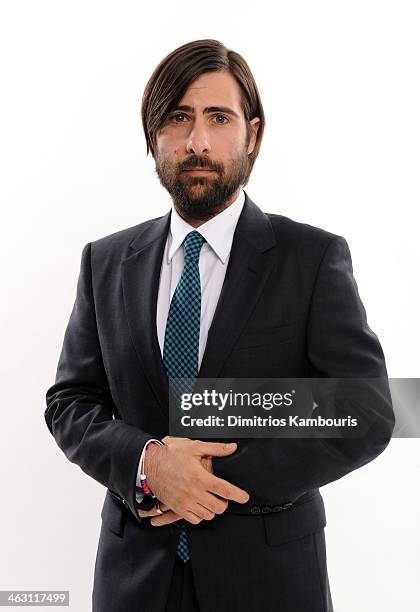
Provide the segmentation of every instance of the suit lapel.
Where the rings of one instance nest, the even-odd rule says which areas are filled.
[[[276,242],[270,221],[245,192],[245,202],[235,230],[232,246],[223,286],[208,334],[205,350],[198,376],[202,378],[217,378],[219,373],[235,342],[238,338],[258,299],[270,274],[274,261],[267,252]]]
[[[216,378],[253,309],[266,283],[274,263],[268,252],[276,243],[271,224],[268,218],[245,193],[245,202],[236,227],[223,286],[207,339],[206,346],[198,376],[204,378]],[[125,309],[133,341],[146,376],[154,392],[164,415],[168,418],[168,380],[162,358],[156,330],[156,312],[160,273],[165,244],[170,225],[170,210],[165,216],[151,222],[146,228],[129,246],[135,251],[122,262],[122,278]]]
[[[168,380],[162,359],[157,335],[156,320],[157,301],[162,260],[167,236],[169,230],[171,210],[165,216],[151,222],[144,232],[137,236],[130,246],[135,252],[122,262],[122,277],[124,304],[133,342],[138,356],[142,364],[147,379],[158,401],[164,416],[168,418]]]

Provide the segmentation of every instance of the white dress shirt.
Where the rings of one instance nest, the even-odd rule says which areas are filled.
[[[196,228],[187,223],[178,213],[172,203],[170,227],[167,238],[161,268],[157,305],[156,320],[157,334],[162,356],[163,352],[166,324],[171,300],[182,273],[184,262],[183,242],[188,233],[195,230],[201,234],[205,239],[200,252],[199,265],[201,288],[201,308],[198,369],[200,369],[209,330],[218,301],[224,280],[229,259],[235,229],[245,201],[245,194],[241,187],[238,198],[223,211]],[[139,462],[138,473],[138,483],[142,472],[145,452],[148,443],[160,441],[155,439],[150,439],[145,445]]]
[[[201,234],[205,239],[200,253],[199,264],[201,287],[201,309],[198,368],[200,368],[209,330],[222,288],[229,259],[235,228],[243,207],[245,196],[241,188],[238,198],[226,209],[195,229],[181,217],[172,204],[171,222],[162,262],[156,316],[157,333],[162,356],[166,325],[171,300],[182,273],[184,262],[184,253],[182,244],[188,233],[195,230]]]

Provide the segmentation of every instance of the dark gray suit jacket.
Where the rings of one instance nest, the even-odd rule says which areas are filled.
[[[164,610],[176,553],[179,525],[152,527],[149,519],[139,519],[134,506],[134,488],[139,455],[148,438],[168,435],[168,383],[158,343],[155,320],[160,269],[171,213],[87,244],[83,250],[77,295],[65,335],[55,382],[47,392],[46,424],[68,459],[107,488],[102,513],[102,525],[96,561],[93,594],[93,612],[159,612]],[[225,280],[209,333],[199,377],[285,377],[386,377],[385,358],[377,337],[369,327],[353,274],[351,256],[345,238],[277,214],[265,214],[247,195],[236,229]],[[214,473],[245,489],[251,495],[248,504],[230,503],[225,513],[195,526],[188,524],[193,573],[202,612],[248,611],[317,612],[331,610],[324,544],[325,511],[318,488],[371,461],[388,446],[394,418],[389,394],[385,393],[380,399],[380,413],[389,427],[373,427],[365,438],[345,440],[285,439],[238,439],[238,450],[230,457],[213,459]]]

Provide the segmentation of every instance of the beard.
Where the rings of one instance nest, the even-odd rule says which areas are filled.
[[[157,154],[155,161],[155,170],[161,184],[170,194],[177,210],[183,218],[206,221],[224,210],[228,205],[229,200],[238,188],[244,184],[248,168],[248,155],[246,149],[232,159],[227,172],[224,165],[193,155],[182,163],[175,166],[168,160]],[[206,175],[193,175],[183,172],[194,167],[209,167],[213,172]]]

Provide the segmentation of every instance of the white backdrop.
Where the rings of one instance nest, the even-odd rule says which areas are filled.
[[[355,277],[372,327],[383,345],[390,377],[420,377],[419,206],[420,119],[419,61],[419,15],[417,2],[341,1],[255,3],[233,0],[228,4],[159,2],[154,5],[138,2],[14,0],[2,6],[0,17],[1,78],[0,117],[2,299],[1,304],[1,363],[3,398],[1,426],[0,589],[70,589],[72,611],[88,611],[104,488],[67,461],[44,424],[45,391],[53,383],[64,332],[73,304],[82,248],[87,242],[167,212],[171,201],[157,180],[152,158],[146,158],[140,119],[140,102],[143,89],[156,64],[178,45],[201,38],[216,38],[243,55],[254,73],[265,108],[267,124],[261,151],[246,191],[264,211],[283,214],[345,236],[351,249]],[[418,440],[393,440],[383,455],[360,470],[323,489],[327,512],[327,551],[332,592],[337,612],[413,612],[420,604],[417,584],[420,573],[420,449]]]

